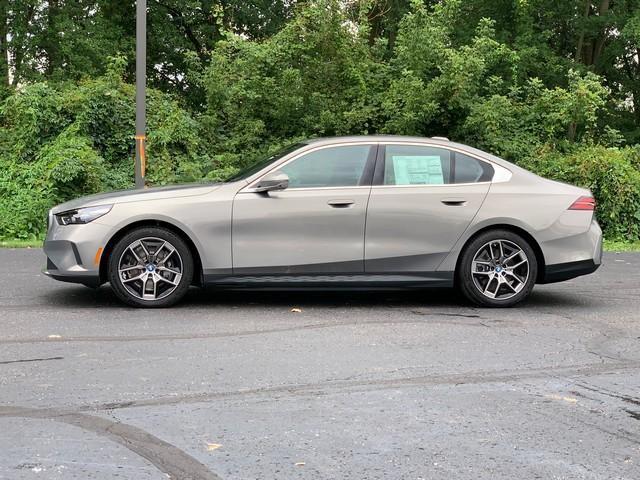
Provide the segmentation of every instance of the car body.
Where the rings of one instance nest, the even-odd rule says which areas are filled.
[[[109,275],[110,259],[121,239],[136,229],[157,228],[174,234],[184,253],[174,259],[173,283],[186,282],[181,266],[185,255],[192,266],[189,283],[239,288],[452,287],[460,280],[461,260],[472,243],[492,232],[506,232],[492,244],[485,242],[484,253],[473,252],[471,280],[479,291],[485,287],[484,275],[497,280],[485,286],[500,298],[470,298],[480,304],[508,306],[525,297],[535,283],[551,283],[593,272],[601,264],[602,234],[594,215],[594,202],[588,190],[542,178],[491,154],[440,137],[358,136],[313,139],[291,147],[224,182],[121,191],[84,197],[57,206],[49,212],[47,236],[43,246],[48,259],[45,274],[59,280],[96,286],[119,277]],[[144,280],[153,272],[134,269],[155,268],[151,248],[166,248],[161,257],[169,253],[173,245],[150,247],[144,243],[122,248],[119,268],[134,271],[141,299],[122,299],[137,306],[162,306],[178,300],[152,301]],[[526,287],[514,287],[517,278],[524,280],[524,270],[503,272],[511,267],[491,250],[501,248],[503,260],[526,244],[527,249],[514,258],[527,260]]]

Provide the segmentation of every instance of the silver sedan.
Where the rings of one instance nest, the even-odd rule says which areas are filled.
[[[588,190],[545,179],[490,154],[440,137],[361,136],[309,140],[290,147],[220,183],[188,185],[122,191],[85,197],[56,206],[48,214],[48,233],[43,247],[48,259],[44,273],[54,279],[94,286],[109,282],[120,300],[137,307],[165,307],[179,301],[191,285],[213,285],[226,288],[390,288],[457,287],[474,304],[497,307],[511,306],[526,298],[536,283],[557,282],[596,271],[601,262],[602,234],[594,215],[595,201]]]

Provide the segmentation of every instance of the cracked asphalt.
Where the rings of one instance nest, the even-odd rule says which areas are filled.
[[[453,291],[346,293],[271,293],[221,292],[193,289],[181,306],[168,310],[137,310],[121,306],[107,286],[97,290],[51,281],[39,273],[44,257],[40,250],[0,250],[0,425],[0,479],[484,479],[640,479],[640,253],[605,254],[604,266],[593,275],[554,285],[537,286],[529,301],[516,309],[480,310],[460,302]]]

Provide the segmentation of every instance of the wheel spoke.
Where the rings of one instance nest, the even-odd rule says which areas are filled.
[[[524,283],[524,280],[511,271],[506,271],[505,273],[516,280],[520,283]]]
[[[150,256],[149,252],[145,246],[142,239],[138,243],[140,247],[141,247],[145,254],[145,260],[146,262],[150,262]]]
[[[171,285],[176,286],[180,283],[181,278],[181,274],[177,273],[172,280],[166,278],[161,275],[157,275],[154,277],[157,281],[161,281],[167,283]]]
[[[130,251],[138,263],[139,264],[143,264],[143,262],[142,260],[135,251],[134,248],[134,247],[138,245],[131,244],[127,249],[129,251]]]
[[[162,246],[158,249],[156,253],[156,257],[161,250],[164,249],[168,250],[168,253],[159,261],[159,265],[164,265],[168,258],[172,256],[175,251],[176,251],[175,248],[166,242],[164,242]]]
[[[499,289],[500,285],[500,284],[499,280],[495,277],[491,277],[493,278],[490,278],[485,287],[483,293],[487,296],[491,298],[495,298]],[[489,287],[494,280],[496,284],[496,287],[492,293],[489,289]]]
[[[146,276],[146,272],[144,272],[140,274],[140,275],[128,278],[129,279],[121,279],[122,283],[128,283],[137,280],[143,280],[143,277]]]
[[[471,273],[479,275],[490,275],[494,273],[495,272],[489,271],[491,272],[474,271]]]
[[[128,272],[133,270],[137,270],[144,269],[144,266],[142,265],[135,265],[137,266],[132,266],[119,269],[119,272],[120,274]]]
[[[156,270],[159,272],[168,272],[176,275],[180,274],[180,272],[164,266],[158,266]]]
[[[522,265],[528,262],[526,259],[521,261],[515,265],[511,266],[508,267],[508,271],[512,271]]]
[[[153,275],[148,275],[144,282],[143,293],[143,299],[148,300],[156,300],[157,283]],[[148,293],[148,288],[150,282],[152,288],[151,293]]]
[[[475,274],[479,274],[486,275],[490,273],[493,273],[493,268],[490,262],[489,262],[474,260],[472,264],[472,273]],[[483,268],[479,268],[480,265]]]

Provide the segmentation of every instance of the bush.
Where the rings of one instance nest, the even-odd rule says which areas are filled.
[[[133,85],[123,83],[118,72],[112,70],[106,76],[76,84],[66,84],[55,87],[41,83],[28,85],[7,98],[0,107],[0,239],[15,238],[34,239],[44,235],[46,213],[53,205],[80,196],[101,191],[133,187],[135,92]],[[200,136],[200,124],[169,95],[150,89],[148,93],[148,123],[149,127],[148,154],[154,160],[148,164],[147,179],[152,185],[197,180],[205,177],[213,167]]]

